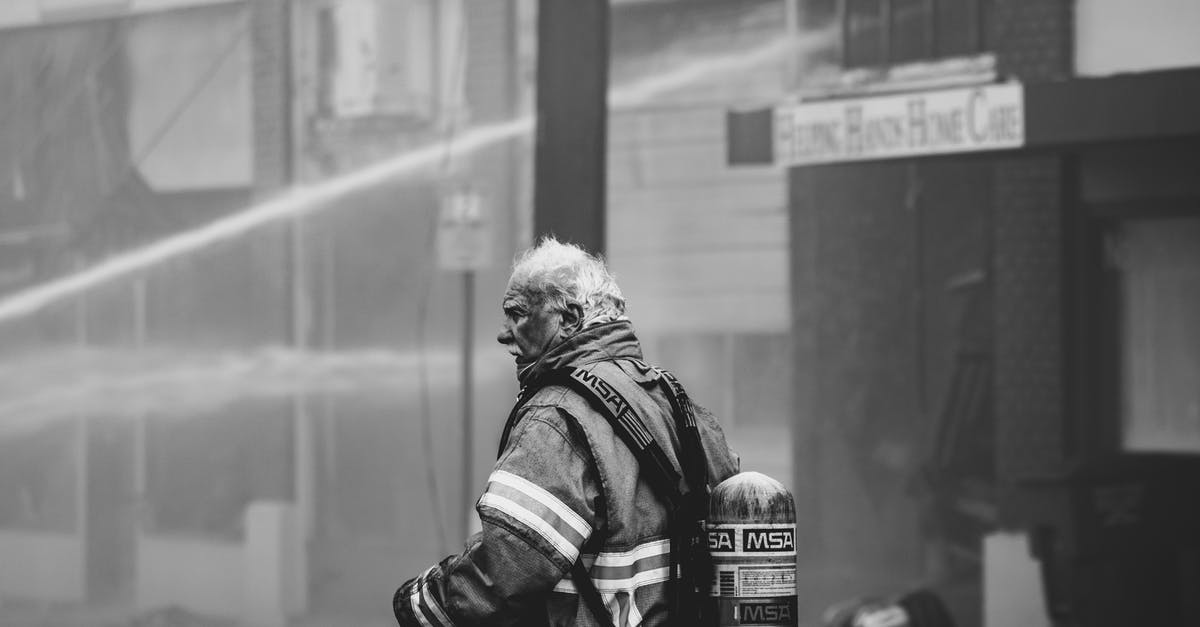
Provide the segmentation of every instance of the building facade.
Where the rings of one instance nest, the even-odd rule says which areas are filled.
[[[787,168],[791,215],[793,327],[796,338],[797,499],[817,563],[852,564],[836,595],[937,581],[965,624],[1115,624],[1196,620],[1195,541],[1183,529],[1196,520],[1195,506],[1181,496],[1196,489],[1196,393],[1186,389],[1200,354],[1190,320],[1197,318],[1197,259],[1200,200],[1194,172],[1200,129],[1187,113],[1200,99],[1195,8],[1168,1],[1131,5],[1103,0],[1022,3],[987,0],[948,2],[804,2],[803,29],[839,31],[838,71],[811,79],[775,109],[729,115],[731,161],[746,164],[771,162]]]
[[[476,493],[483,486],[500,423],[489,418],[463,442],[463,334],[473,339],[473,406],[506,411],[516,390],[510,362],[492,345],[509,258],[521,242],[518,173],[528,171],[528,143],[520,137],[468,153],[451,152],[348,190],[303,218],[287,218],[168,259],[6,324],[0,335],[19,378],[7,384],[0,450],[0,598],[125,606],[140,612],[175,606],[201,614],[268,623],[306,614],[331,616],[330,625],[379,617],[394,586],[457,548]],[[242,214],[285,193],[353,176],[364,168],[520,114],[515,3],[346,0],[149,0],[136,2],[21,0],[0,8],[4,124],[0,136],[0,279],[6,299],[193,228]],[[438,225],[448,195],[467,187],[483,200],[488,255],[479,256],[469,297],[462,271],[438,265]],[[482,313],[463,319],[470,300],[482,303]]]
[[[731,168],[725,162],[721,123],[726,108],[778,100],[788,85],[787,63],[781,56],[726,72],[697,72],[779,41],[785,34],[785,5],[775,1],[707,0],[703,2],[619,2],[612,5],[610,103],[607,152],[606,255],[620,283],[648,359],[677,373],[696,400],[718,414],[732,444],[744,454],[744,466],[791,483],[789,394],[791,342],[786,197],[785,182],[773,172]],[[671,89],[653,91],[653,86],[688,72],[695,77]],[[630,102],[628,95],[654,91],[654,96]]]
[[[160,3],[18,2],[5,4],[0,41],[5,48],[5,176],[4,211],[6,296],[12,297],[251,203],[257,194],[254,94],[262,85],[250,73],[256,17],[244,2]],[[151,346],[177,346],[187,336],[199,352],[221,350],[246,340],[267,344],[284,341],[287,294],[281,233],[265,231],[224,249],[220,260],[197,254],[22,319],[9,320],[4,331],[6,353],[26,376],[5,392],[11,404],[6,425],[19,424],[6,437],[3,537],[4,595],[70,601],[136,597],[169,566],[158,551],[162,535],[203,530],[219,538],[241,522],[224,517],[227,498],[212,506],[213,520],[199,521],[185,494],[189,488],[169,478],[187,476],[189,460],[169,456],[170,442],[156,438],[145,411],[132,394],[83,392],[87,370],[112,376],[93,390],[116,382],[132,356]],[[249,477],[221,478],[209,486],[216,492],[237,483],[247,499],[276,499],[286,494],[286,474],[277,463],[263,462]],[[240,445],[286,451],[284,440],[268,427]],[[242,414],[276,424],[286,419],[286,405],[264,404]],[[39,392],[44,400],[82,394],[74,407],[26,400]],[[165,60],[179,71],[170,75],[155,70]],[[218,455],[249,458],[230,447]]]

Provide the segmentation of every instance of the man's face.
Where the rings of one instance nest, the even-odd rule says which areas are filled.
[[[502,329],[496,338],[515,358],[518,371],[540,358],[550,348],[557,343],[563,330],[563,318],[561,312],[548,307],[538,299],[530,297],[521,286],[510,283],[502,302],[504,317]]]

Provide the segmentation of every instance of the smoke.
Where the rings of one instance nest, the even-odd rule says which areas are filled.
[[[442,161],[447,154],[467,155],[529,132],[535,127],[533,117],[523,116],[512,120],[476,127],[445,141],[434,142],[361,169],[311,185],[296,187],[271,200],[250,206],[207,225],[168,236],[144,246],[114,256],[82,271],[34,286],[0,300],[0,324],[32,314],[51,304],[184,255],[191,254],[282,220],[339,206],[335,201],[351,193],[422,172]],[[782,37],[750,50],[696,58],[665,71],[612,88],[608,96],[612,108],[626,108],[646,104],[683,87],[735,77],[749,69],[779,62],[789,56],[807,56],[828,47],[831,35],[824,31],[801,37]]]
[[[396,397],[407,390],[396,383],[406,376],[417,377],[419,365],[414,356],[385,350],[341,352],[308,352],[279,347],[264,347],[243,351],[219,351],[182,347],[160,347],[136,350],[90,349],[54,349],[10,358],[0,364],[0,435],[25,430],[50,420],[83,415],[126,415],[183,416],[215,411],[242,400],[285,398],[298,394],[354,394],[360,396]],[[171,235],[111,257],[81,271],[39,284],[0,299],[0,324],[23,318],[55,303],[167,262],[208,248],[276,222],[345,205],[338,198],[437,167],[448,152],[463,156],[532,131],[534,118],[527,116],[470,129],[452,138],[422,146],[364,168],[311,185],[297,187],[205,225]],[[700,57],[610,89],[609,102],[614,109],[641,106],[685,87],[717,83],[753,69],[791,58],[811,56],[829,45],[831,34],[819,32],[799,37],[781,37],[751,49]],[[432,359],[439,363],[453,357],[440,353]]]
[[[202,350],[190,347],[141,350],[63,349],[28,354],[0,362],[0,435],[10,435],[33,429],[52,421],[74,417],[129,416],[181,417],[211,413],[245,401],[294,398],[299,395],[352,395],[356,398],[394,399],[413,395],[417,373],[422,364],[416,354],[382,350],[317,352],[278,347],[265,347],[250,351]],[[427,352],[425,367],[451,372],[459,357],[451,350]]]

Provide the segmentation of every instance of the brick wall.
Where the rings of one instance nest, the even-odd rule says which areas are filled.
[[[995,413],[997,428],[997,470],[1003,481],[1055,472],[1065,461],[1063,434],[1067,418],[1065,405],[1063,303],[1063,156],[1017,156],[996,161],[994,168],[995,225],[993,234],[996,323]],[[1072,74],[1073,3],[1062,0],[1042,2],[995,0],[987,28],[1002,74],[1029,83],[1067,78]]]
[[[985,15],[986,46],[998,56],[999,70],[1002,76],[1015,77],[1022,81],[1041,81],[1068,78],[1073,70],[1072,39],[1074,3],[1069,0],[1044,0],[1033,2],[1022,0],[992,0],[989,11]]]
[[[998,472],[1007,479],[1053,471],[1062,462],[1064,411],[1062,284],[1062,184],[1059,157],[1027,157],[1002,160],[995,165],[995,217],[994,246],[996,350],[995,390]]]

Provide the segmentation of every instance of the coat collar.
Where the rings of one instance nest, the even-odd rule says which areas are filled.
[[[535,381],[545,373],[565,367],[621,358],[642,359],[641,347],[629,320],[617,320],[587,327],[548,350],[541,358],[518,373],[518,380],[523,389]]]

